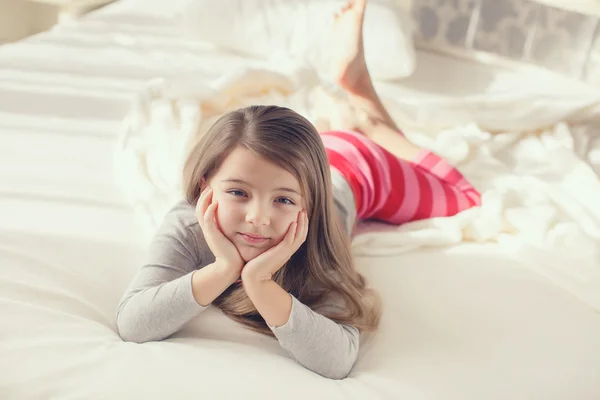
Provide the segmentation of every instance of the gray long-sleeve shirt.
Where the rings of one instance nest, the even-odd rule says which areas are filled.
[[[192,291],[192,272],[214,262],[214,257],[205,240],[193,207],[185,202],[180,202],[166,215],[150,246],[147,263],[142,266],[119,304],[117,312],[117,326],[123,340],[141,343],[165,338],[180,330],[186,323],[206,309],[195,301]],[[292,310],[288,322],[281,327],[270,327],[279,342],[297,362],[307,368],[328,378],[340,379],[347,376],[356,360],[359,348],[359,332],[355,327],[339,324],[312,310],[292,296]],[[354,200],[350,188],[340,175],[332,171],[332,179],[336,206],[339,215],[349,232],[353,224],[355,216]]]

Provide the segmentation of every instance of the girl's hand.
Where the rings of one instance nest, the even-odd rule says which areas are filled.
[[[291,223],[284,237],[280,243],[246,263],[242,271],[242,281],[253,280],[263,281],[271,279],[272,275],[280,269],[300,247],[305,242],[308,231],[308,219],[306,211],[302,210],[298,215],[296,221]]]
[[[213,202],[213,193],[212,188],[207,187],[201,194],[196,207],[196,214],[204,235],[206,242],[213,253],[215,257],[216,262],[220,264],[226,269],[236,273],[238,277],[244,264],[243,260],[234,244],[223,234],[217,223],[216,213],[218,206],[218,202]]]

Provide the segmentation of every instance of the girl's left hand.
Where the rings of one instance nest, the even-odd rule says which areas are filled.
[[[308,231],[308,219],[306,210],[303,210],[298,213],[297,220],[291,223],[282,241],[275,246],[246,263],[242,270],[241,277],[243,281],[250,279],[262,281],[271,279],[273,274],[283,267],[283,266],[300,247],[305,242]]]

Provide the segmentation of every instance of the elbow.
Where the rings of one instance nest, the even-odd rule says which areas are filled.
[[[124,342],[131,342],[141,344],[153,340],[152,338],[147,335],[148,330],[142,329],[142,324],[134,317],[128,316],[126,310],[123,309],[126,307],[119,307],[116,318],[117,333]]]
[[[140,333],[133,329],[128,329],[128,327],[124,327],[120,324],[118,327],[118,333],[121,339],[125,342],[131,342],[140,344],[143,343],[147,342],[148,340],[143,337]]]
[[[323,370],[318,372],[322,376],[329,379],[339,380],[347,378],[351,372],[358,358],[359,350],[359,338],[358,335],[351,338],[347,344],[342,348],[339,349],[339,357],[332,357],[329,363],[324,366]]]
[[[353,368],[354,362],[343,365],[339,365],[327,372],[322,374],[320,374],[326,378],[336,380],[342,380],[348,377]]]
[[[329,379],[337,380],[341,380],[347,378],[351,372],[357,359],[357,354],[350,357],[348,356],[345,360],[341,361],[336,365],[332,366],[321,374],[323,376]]]
[[[122,318],[120,312],[117,316],[117,330],[120,337],[124,342],[130,342],[141,343],[145,342],[141,336],[139,330],[135,329],[135,323],[131,323],[130,321],[124,321],[124,318]]]

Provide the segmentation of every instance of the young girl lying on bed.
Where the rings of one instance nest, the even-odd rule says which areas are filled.
[[[362,29],[365,0],[357,0],[346,5],[337,16],[334,33],[345,35],[338,44],[342,50],[336,57],[339,84],[348,91],[352,106],[369,117],[347,131],[332,131],[319,134],[309,121],[289,109],[273,106],[253,106],[223,115],[192,149],[183,170],[186,198],[167,214],[150,247],[148,263],[141,268],[118,307],[117,320],[120,336],[127,341],[142,342],[165,339],[212,304],[243,325],[276,338],[299,364],[328,378],[344,378],[358,358],[359,332],[376,330],[380,313],[376,294],[366,287],[365,279],[355,270],[349,240],[355,220],[369,218],[397,224],[424,218],[452,215],[480,203],[480,195],[456,169],[434,154],[410,143],[401,133],[383,107],[373,87],[363,54]]]

